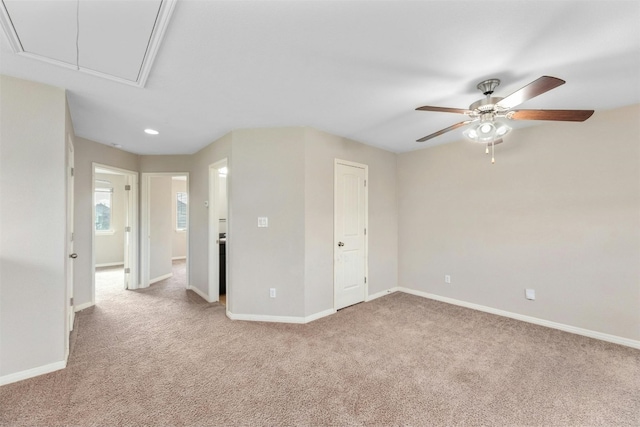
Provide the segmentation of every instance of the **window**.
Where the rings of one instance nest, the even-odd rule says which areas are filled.
[[[112,231],[111,222],[111,214],[112,202],[113,188],[96,188],[94,195],[95,217],[95,231],[99,232]]]
[[[187,208],[188,200],[186,192],[177,192],[176,205],[176,230],[186,230],[187,226]]]

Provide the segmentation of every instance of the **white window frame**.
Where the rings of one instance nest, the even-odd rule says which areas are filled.
[[[96,187],[93,194],[94,200],[93,206],[94,212],[94,218],[96,215],[95,211],[97,206],[96,203],[96,193],[100,192],[109,194],[110,202],[110,212],[113,212],[114,192],[113,187]],[[113,226],[113,219],[110,215],[109,229],[105,230],[96,230],[96,223],[93,224],[94,228],[94,233],[97,235],[112,235],[116,232]]]
[[[182,232],[186,232],[188,227],[188,193],[184,191],[177,191],[176,194],[176,221],[175,225],[176,231]],[[182,194],[186,200],[184,203],[185,204],[184,219],[184,227],[179,226],[180,219],[179,204],[178,202],[181,202],[180,197]]]

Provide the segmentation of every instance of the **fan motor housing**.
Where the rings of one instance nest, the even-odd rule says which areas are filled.
[[[494,111],[494,107],[497,103],[503,99],[502,97],[488,97],[479,100],[473,103],[469,106],[469,110],[473,111],[477,111],[479,113],[485,113]]]

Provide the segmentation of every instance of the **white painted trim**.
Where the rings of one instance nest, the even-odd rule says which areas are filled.
[[[209,303],[215,302],[216,301],[211,301],[209,298],[204,292],[197,288],[189,285],[187,289],[192,291],[198,295],[202,298]]]
[[[250,314],[236,314],[226,311],[227,317],[233,320],[253,321],[260,322],[274,322],[281,323],[304,324],[305,322],[305,317],[283,316],[262,315]]]
[[[149,285],[153,284],[160,281],[167,279],[173,276],[173,273],[167,273],[169,274],[162,275],[155,278],[149,280]]]
[[[5,5],[4,2],[0,2],[0,24],[5,32],[6,38],[13,52],[18,53],[23,51],[21,43],[13,25]]]
[[[120,266],[124,266],[124,262],[111,262],[113,263],[108,263],[96,264],[95,266],[96,268],[107,267]]]
[[[175,7],[177,0],[163,0],[158,11],[155,24],[152,30],[147,49],[137,76],[135,81],[105,73],[97,71],[54,59],[24,51],[18,36],[3,2],[0,2],[0,24],[3,28],[8,42],[14,53],[24,57],[40,61],[109,80],[137,87],[144,88],[169,22]]]
[[[407,288],[399,287],[398,290],[402,292],[455,305],[489,313],[522,321],[583,336],[630,347],[640,349],[640,341],[617,336],[573,326],[559,323],[521,314],[506,311],[464,301],[454,299]]]
[[[172,261],[179,260],[183,260],[187,258],[186,256],[179,256],[177,257],[172,257]]]
[[[95,305],[94,302],[89,302],[85,303],[74,306],[74,311],[77,312],[81,311],[87,308],[91,307]]]
[[[304,323],[308,323],[319,319],[336,313],[335,309],[331,308],[305,317],[304,319]]]
[[[369,190],[368,181],[369,183],[368,172],[369,168],[368,165],[340,159],[334,157],[334,183],[333,194],[334,205],[333,214],[334,242],[333,256],[334,258],[333,268],[334,272],[333,283],[333,307],[337,312],[337,269],[335,265],[337,257],[338,239],[336,228],[337,217],[338,195],[337,191],[338,183],[338,176],[337,165],[343,165],[357,168],[364,169],[365,180],[364,203],[365,228],[367,231],[365,235],[364,248],[365,253],[364,272],[365,277],[364,290],[364,296],[363,301],[367,301],[367,296],[369,292],[368,256],[369,252],[369,217],[368,213],[369,207]]]
[[[264,322],[286,323],[295,324],[305,324],[330,315],[336,313],[336,309],[328,309],[306,317],[290,316],[257,315],[249,314],[234,314],[227,310],[226,313],[227,317],[233,320]]]
[[[56,362],[42,366],[6,375],[0,377],[0,386],[1,386],[16,382],[31,378],[56,371],[66,368],[67,362],[63,360],[63,361]]]
[[[163,0],[157,16],[156,24],[153,30],[145,56],[142,63],[137,81],[137,86],[144,88],[149,74],[153,65],[156,56],[174,10],[177,0]]]
[[[364,302],[368,302],[376,299],[390,294],[398,291],[400,287],[394,287],[371,295],[368,295]]]

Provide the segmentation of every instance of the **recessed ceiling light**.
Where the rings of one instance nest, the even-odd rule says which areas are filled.
[[[143,131],[146,133],[152,135],[158,135],[159,133],[159,132],[153,129],[148,128]]]

